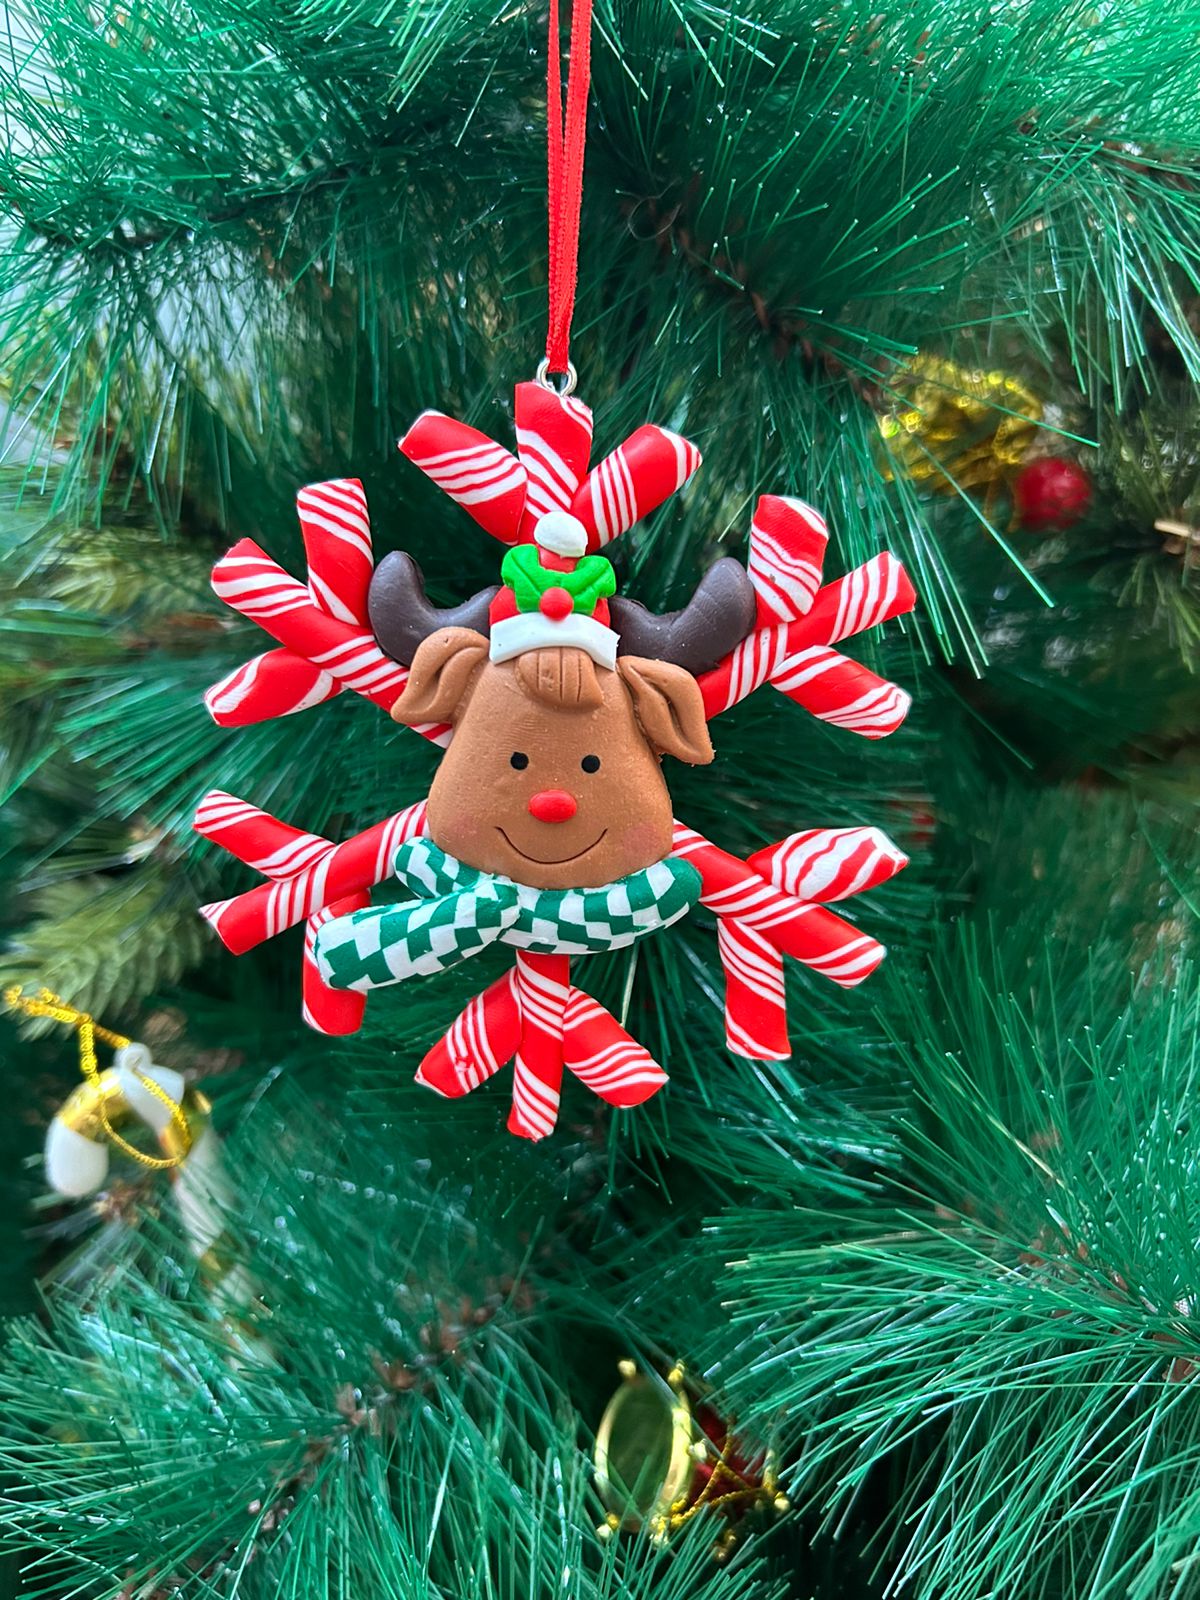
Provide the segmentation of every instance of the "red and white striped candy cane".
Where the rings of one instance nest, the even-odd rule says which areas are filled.
[[[507,544],[518,540],[528,486],[527,470],[515,456],[480,431],[432,409],[421,414],[398,443],[398,449],[472,517],[488,534]]]
[[[912,610],[916,603],[916,594],[903,566],[891,552],[884,551],[820,590],[808,615],[790,629],[789,643],[791,650],[817,644],[835,644]]]
[[[785,981],[783,958],[767,936],[738,918],[719,918],[717,925],[718,948],[725,979],[725,1001],[724,1014],[727,1048],[733,1053],[752,1060],[785,1060],[792,1054],[787,1027]]]
[[[302,964],[302,1020],[315,1031],[330,1036],[346,1036],[358,1032],[365,1012],[366,996],[358,992],[330,987],[322,977],[315,959],[314,949],[317,932],[328,921],[366,907],[370,902],[370,892],[364,891],[348,896],[312,914],[306,919]]]
[[[516,971],[514,967],[473,998],[445,1034],[426,1054],[416,1073],[416,1081],[445,1097],[456,1098],[465,1095],[493,1076],[514,1057],[520,1042],[521,1017],[516,988]]]
[[[575,494],[570,509],[589,531],[588,550],[599,549],[627,530],[680,488],[701,464],[701,455],[695,445],[666,429],[647,424],[639,428],[590,472]]]
[[[838,829],[815,829],[796,833],[749,856],[747,865],[796,899],[826,904],[865,892],[892,878],[908,864],[908,858],[880,829],[864,826]]]
[[[294,873],[201,908],[201,912],[232,952],[239,955],[345,897],[370,889],[390,875],[395,850],[401,842],[426,832],[426,802],[420,801],[339,845],[291,828],[244,802],[234,802],[245,810],[231,817],[219,805],[234,798],[217,793],[206,797],[196,814],[195,830],[261,871],[261,861],[288,847],[287,835],[307,841],[312,853]]]
[[[564,1064],[563,1051],[564,1016],[571,989],[569,956],[517,951],[515,971],[515,987],[520,1013],[520,1040],[514,1060],[513,1099],[507,1126],[511,1133],[536,1141],[548,1135],[556,1125]]]
[[[432,410],[421,415],[400,442],[400,449],[484,529],[503,542],[532,541],[538,520],[550,510],[569,510],[585,525],[592,551],[608,543],[679,489],[701,463],[700,451],[686,439],[650,423],[640,428],[587,474],[592,437],[592,416],[586,405],[532,382],[516,388],[517,457],[477,430]]]
[[[341,693],[343,686],[333,675],[291,651],[280,648],[256,656],[210,687],[204,695],[204,704],[217,725],[223,727],[246,726],[295,713],[319,704]]]
[[[368,625],[367,597],[374,564],[369,520],[364,488],[358,479],[340,479],[308,485],[297,492],[296,503],[307,557],[309,590],[315,603],[331,616],[359,628]]]
[[[813,646],[783,658],[770,674],[771,685],[821,720],[871,738],[886,737],[903,722],[911,706],[911,696],[897,685],[876,675],[864,666],[827,647]]]
[[[881,945],[820,905],[801,902],[770,884],[742,860],[720,849],[695,831],[675,823],[672,855],[689,861],[701,875],[701,903],[721,917],[740,918],[764,933],[776,948],[844,987],[853,987],[865,979],[886,953]]]
[[[725,659],[698,679],[707,715],[711,720],[770,681],[819,717],[876,737],[897,727],[908,707],[908,696],[891,684],[827,647],[912,609],[916,596],[899,561],[886,552],[820,590],[808,614],[790,623],[756,629]]]
[[[727,977],[726,1013],[728,1046],[733,1052],[761,1059],[777,1059],[786,1052],[786,1021],[777,955],[788,955],[843,987],[853,987],[867,978],[887,953],[883,946],[822,906],[797,900],[769,883],[749,865],[676,822],[672,853],[689,861],[701,873],[701,902],[723,920],[719,927],[720,950]]]
[[[514,1103],[510,1126],[525,1137],[542,1137],[553,1125],[563,1064],[606,1103],[625,1108],[643,1103],[668,1081],[665,1072],[596,1000],[569,984],[569,965],[566,957],[541,957],[542,963],[558,963],[553,971],[530,974],[529,963],[540,959],[522,954],[516,966],[470,1002],[441,1040],[428,1052],[416,1074],[417,1081],[447,1097],[461,1097],[492,1077],[519,1053],[523,1064],[514,1075]],[[568,982],[569,995],[560,1014],[561,984]]]
[[[814,509],[798,499],[764,494],[757,503],[751,526],[747,572],[756,591],[758,604],[757,627],[766,628],[796,619],[808,613],[821,586],[823,564],[828,535],[826,522]]]
[[[393,850],[402,840],[425,830],[425,802],[413,806],[341,845],[283,823],[262,810],[221,791],[212,791],[202,799],[194,820],[195,830],[274,881],[228,900],[200,908],[229,949],[241,954],[283,927],[306,921],[302,973],[302,1015],[308,1024],[321,1033],[343,1035],[358,1031],[364,1011],[364,996],[326,985],[313,958],[316,932],[327,921],[369,904],[371,888],[390,872]]]
[[[563,1045],[565,1065],[576,1077],[607,1103],[620,1107],[631,1107],[645,1102],[668,1081],[667,1075],[645,1048],[632,1038],[610,1013],[593,998],[577,988],[572,988],[563,1019]]]
[[[212,577],[214,592],[234,609],[253,620],[288,649],[334,677],[344,689],[351,689],[389,712],[407,682],[407,670],[384,654],[367,627],[332,616],[315,602],[308,588],[289,575],[252,540],[242,539],[215,565]]]
[[[515,419],[518,456],[527,473],[528,487],[520,531],[521,541],[532,542],[539,518],[554,510],[569,511],[576,492],[586,474],[591,450],[593,426],[591,410],[573,397],[560,394],[542,384],[533,381],[515,386]]]
[[[284,652],[269,652],[236,671],[206,692],[205,704],[220,725],[240,725],[299,710],[324,700],[340,690],[352,690],[390,712],[408,680],[408,670],[382,652],[368,626],[348,623],[317,605],[308,587],[295,580],[251,540],[241,540],[213,567],[213,590],[234,609],[257,622],[286,648]],[[438,745],[450,742],[448,725],[424,725],[417,730]]]
[[[265,876],[274,879],[289,878],[320,861],[332,847],[331,842],[323,837],[285,823],[247,802],[219,789],[206,794],[198,805],[193,822],[195,831]]]
[[[249,539],[239,542],[213,569],[213,587],[220,597],[281,641],[283,647],[257,656],[211,687],[204,696],[206,708],[220,726],[242,726],[291,714],[321,703],[349,688],[389,710],[407,681],[407,671],[380,651],[369,624],[367,597],[373,568],[371,536],[365,494],[358,479],[340,479],[306,486],[297,493],[297,508],[308,560],[308,586],[292,578]],[[417,730],[440,744],[448,742],[449,730],[442,724]]]
[[[731,1052],[749,1059],[774,1060],[790,1056],[786,1014],[785,983],[781,950],[767,932],[733,917],[737,902],[746,898],[746,887],[765,886],[762,879],[737,858],[719,849],[693,830],[675,821],[672,854],[684,857],[701,873],[701,902],[718,914],[718,948],[725,979],[725,1017],[726,1043]]]
[[[748,857],[747,866],[800,901],[825,903],[840,900],[873,888],[901,871],[909,859],[878,829],[861,827],[841,829],[809,830],[791,836]],[[726,979],[726,1032],[730,1049],[746,1058],[772,1060],[789,1057],[782,957],[769,938],[742,919],[719,919],[718,944]]]

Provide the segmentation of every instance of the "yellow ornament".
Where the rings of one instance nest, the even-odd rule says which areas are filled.
[[[746,1455],[727,1421],[706,1402],[679,1363],[664,1377],[639,1371],[633,1361],[619,1362],[622,1382],[606,1408],[597,1433],[593,1459],[597,1489],[608,1515],[597,1531],[605,1539],[622,1530],[644,1531],[654,1544],[661,1544],[701,1512],[712,1509],[725,1519],[713,1549],[714,1559],[725,1560],[737,1541],[736,1521],[749,1510],[784,1512],[790,1505],[779,1491],[771,1452]]]
[[[109,1148],[116,1143],[142,1165],[165,1170],[178,1169],[207,1129],[211,1108],[204,1094],[184,1086],[182,1075],[154,1063],[144,1045],[132,1044],[118,1050],[114,1066],[79,1084],[55,1114],[48,1131],[45,1150],[46,1175],[52,1189],[77,1199],[100,1190],[108,1176]],[[155,1157],[128,1143],[122,1130],[145,1126],[156,1139],[162,1154]],[[154,1094],[149,1084],[159,1087],[173,1104],[169,1111]],[[182,1116],[175,1116],[174,1107],[178,1106]]]
[[[1002,371],[967,368],[940,357],[917,355],[890,383],[898,398],[892,410],[878,420],[888,459],[886,477],[931,483],[940,492],[953,493],[960,489],[996,491],[1025,458],[1043,416],[1042,404],[1019,380]]]
[[[45,1018],[71,1026],[78,1034],[82,1079],[52,1119],[45,1144],[45,1171],[50,1187],[63,1196],[80,1199],[100,1191],[108,1178],[110,1150],[119,1149],[143,1168],[170,1173],[173,1197],[189,1245],[214,1301],[230,1313],[223,1319],[243,1359],[269,1359],[272,1351],[255,1326],[244,1319],[248,1307],[264,1313],[255,1286],[225,1222],[234,1210],[236,1195],[226,1171],[207,1096],[186,1084],[182,1072],[154,1062],[149,1048],[101,1026],[94,1018],[45,989],[30,997],[17,986],[3,992],[7,1007],[32,1017]],[[101,1071],[95,1052],[98,1039],[114,1048],[113,1065]],[[161,1154],[152,1154],[124,1136],[139,1129],[143,1143],[155,1142]]]
[[[55,1117],[49,1132],[46,1151],[47,1171],[53,1188],[76,1197],[95,1190],[108,1172],[106,1143],[115,1146],[144,1167],[160,1170],[178,1169],[192,1147],[196,1123],[208,1117],[208,1103],[196,1094],[185,1107],[183,1075],[155,1065],[147,1048],[98,1024],[94,1018],[43,987],[36,996],[26,996],[17,984],[4,992],[5,1005],[30,1017],[45,1018],[71,1026],[78,1033],[82,1082]],[[137,1120],[151,1127],[165,1153],[153,1157],[129,1142],[116,1126]],[[94,1045],[99,1038],[116,1050],[113,1068],[101,1073]]]

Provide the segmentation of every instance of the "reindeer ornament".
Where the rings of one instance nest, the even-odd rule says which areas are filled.
[[[297,496],[309,567],[307,587],[288,576],[259,547],[244,539],[213,570],[216,592],[279,642],[208,692],[206,705],[223,727],[301,711],[350,688],[447,749],[427,799],[340,845],[295,829],[220,791],[204,797],[195,827],[260,871],[268,882],[202,912],[235,953],[302,921],[306,926],[303,983],[306,1021],[327,1034],[355,1032],[369,989],[441,970],[498,941],[516,948],[515,966],[474,999],[420,1064],[417,1080],[447,1097],[462,1096],[514,1061],[511,1132],[537,1140],[554,1129],[564,1067],[611,1105],[638,1105],[666,1082],[665,1072],[601,1005],[572,984],[570,957],[621,948],[678,920],[698,902],[717,916],[729,1049],[752,1060],[788,1057],[782,957],[790,956],[846,987],[862,981],[884,956],[883,947],[826,908],[899,872],[906,859],[881,832],[864,827],[800,832],[741,861],[674,820],[660,761],[712,762],[708,721],[768,682],[819,718],[872,738],[892,732],[907,714],[908,696],[833,649],[843,639],[910,610],[915,596],[899,563],[886,553],[827,586],[820,581],[827,530],[817,513],[793,498],[762,496],[751,527],[749,564],[718,560],[682,612],[659,617],[620,597],[603,547],[683,485],[701,461],[696,447],[663,428],[643,426],[589,473],[592,415],[580,402],[537,381],[516,387],[517,454],[435,411],[420,416],[399,448],[506,549],[499,586],[444,612],[429,605],[415,561],[398,551],[373,567],[365,498],[355,479],[312,485]],[[405,904],[371,908],[369,891],[392,870],[413,895]]]

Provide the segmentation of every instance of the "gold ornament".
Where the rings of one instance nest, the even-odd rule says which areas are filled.
[[[1020,381],[1003,371],[966,368],[940,357],[918,355],[890,381],[898,399],[890,412],[879,419],[879,430],[888,455],[887,477],[930,482],[940,492],[952,493],[959,489],[981,489],[993,494],[1026,457],[1044,413],[1041,403]]]
[[[77,1086],[55,1114],[55,1120],[88,1141],[97,1144],[132,1125],[141,1125],[142,1121],[127,1095],[124,1077],[117,1068],[109,1068]],[[180,1165],[200,1138],[211,1117],[211,1103],[197,1090],[187,1087],[178,1103],[181,1116],[170,1120],[157,1136],[162,1156],[153,1157],[121,1140],[120,1147],[130,1152],[143,1164],[174,1168]]]
[[[102,1136],[143,1166],[160,1171],[180,1166],[192,1144],[192,1131],[181,1100],[169,1092],[149,1070],[152,1066],[149,1050],[97,1023],[94,1018],[43,987],[36,996],[26,996],[18,985],[5,990],[4,1001],[9,1008],[31,1017],[44,1018],[72,1026],[78,1033],[81,1072],[85,1080],[67,1101],[72,1116],[87,1122],[92,1131],[73,1129],[94,1145],[99,1143]],[[123,1137],[111,1120],[115,1114],[125,1121],[124,1111],[130,1111],[134,1088],[165,1114],[159,1134],[165,1153],[160,1157],[149,1156]],[[99,1070],[95,1046],[97,1037],[119,1052],[114,1067],[103,1074]],[[55,1120],[63,1126],[62,1110]],[[142,1121],[147,1119],[144,1106],[140,1111]]]
[[[601,1538],[611,1538],[620,1530],[645,1531],[654,1544],[661,1544],[701,1512],[713,1510],[726,1519],[713,1547],[714,1560],[725,1560],[738,1542],[736,1523],[745,1512],[772,1509],[779,1514],[789,1509],[789,1502],[779,1491],[771,1452],[747,1459],[728,1422],[711,1408],[678,1362],[665,1376],[639,1372],[632,1360],[619,1362],[622,1382],[605,1409],[597,1434],[593,1458],[597,1489],[608,1515],[597,1531]]]
[[[187,1241],[211,1297],[224,1313],[222,1319],[240,1359],[271,1360],[271,1348],[258,1329],[257,1320],[268,1315],[226,1222],[234,1207],[235,1193],[224,1168],[220,1142],[212,1125],[210,1101],[199,1090],[186,1086],[181,1072],[155,1063],[148,1047],[102,1027],[91,1017],[45,989],[30,997],[15,986],[4,993],[4,1001],[14,1010],[68,1024],[78,1032],[83,1078],[53,1117],[47,1133],[44,1158],[47,1180],[57,1193],[77,1199],[95,1194],[107,1182],[110,1148],[117,1147],[145,1168],[169,1171],[173,1197]],[[154,1155],[127,1140],[122,1130],[140,1128],[156,1141],[161,1154]],[[97,1038],[115,1049],[113,1065],[101,1072],[95,1055]]]

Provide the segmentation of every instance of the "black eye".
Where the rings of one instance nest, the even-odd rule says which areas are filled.
[[[519,751],[514,751],[510,758],[510,763],[513,768],[517,770],[524,770],[529,765],[529,758],[526,753]]]
[[[599,770],[601,765],[601,760],[597,755],[589,754],[584,757],[581,762],[581,767],[584,772],[591,774]]]

